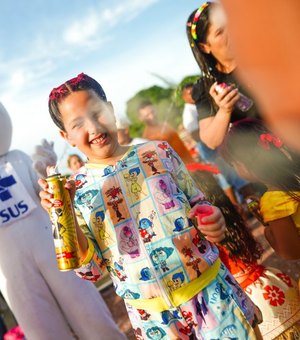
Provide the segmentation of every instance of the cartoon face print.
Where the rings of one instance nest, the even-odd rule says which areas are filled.
[[[113,210],[115,211],[118,221],[126,219],[122,216],[122,215],[119,209],[119,205],[123,202],[123,198],[119,196],[123,195],[122,194],[122,191],[120,187],[117,187],[113,186],[113,187],[106,191],[105,193],[106,195],[109,199],[107,204],[112,207]]]
[[[142,190],[142,188],[140,184],[138,182],[138,176],[140,173],[140,168],[138,167],[137,167],[130,169],[128,172],[128,174],[124,174],[124,180],[125,178],[126,182],[131,183],[130,191],[134,196],[137,201],[140,197],[140,194],[146,195]]]
[[[180,288],[183,284],[185,277],[184,279],[184,275],[183,272],[178,272],[180,273],[175,273],[172,277],[173,285],[174,289],[176,289]]]
[[[93,268],[91,263],[90,263],[86,265],[81,267],[80,270],[80,272],[78,272],[83,279],[88,280],[94,282],[95,282],[99,279],[100,275],[101,274],[94,274],[92,270]]]
[[[171,255],[173,253],[174,249],[169,247],[159,247],[161,248],[157,248],[150,253],[150,257],[154,265],[155,269],[159,269],[159,268],[164,272],[168,271],[170,269],[169,268],[166,261]]]
[[[79,189],[83,187],[86,182],[87,184],[86,175],[82,174],[79,174],[75,176],[75,183],[76,189]]]
[[[198,249],[201,254],[205,254],[207,247],[205,243],[205,240],[202,239],[198,233],[196,233],[194,238],[192,240],[193,243]]]
[[[171,322],[170,321],[177,319],[181,319],[181,318],[178,311],[176,310],[172,311],[174,312],[168,311],[163,311],[161,314],[162,320],[162,324],[167,325]]]
[[[152,280],[154,277],[149,267],[147,267],[143,268],[140,272],[141,276],[139,280],[144,281]]]
[[[170,159],[171,158],[173,157],[177,162],[178,165],[180,165],[180,161],[178,157],[175,154],[171,148],[166,142],[161,142],[163,143],[158,144],[158,147],[163,150],[165,151],[165,153],[166,157]]]
[[[128,289],[126,289],[122,295],[121,295],[123,299],[138,299],[140,296],[140,294],[132,291]]]
[[[160,203],[166,209],[170,209],[175,207],[175,204],[173,199],[172,194],[166,182],[162,179],[160,179],[155,187],[154,194],[155,198],[159,204]]]
[[[178,272],[180,273],[176,273],[172,276],[172,280],[169,280],[167,284],[170,290],[173,291],[179,288],[183,285],[184,280],[185,280],[183,272]]]
[[[92,202],[93,198],[98,194],[99,190],[93,189],[85,192],[81,195],[80,195],[76,201],[79,205],[88,205],[86,206],[90,209],[93,209]]]
[[[119,248],[121,251],[121,253],[125,253],[130,255],[133,258],[139,256],[139,251],[138,240],[133,229],[129,226],[125,225],[121,229],[119,236],[120,240],[119,244]]]
[[[153,221],[156,215],[156,213],[153,209],[152,211],[148,217],[149,218],[143,218],[138,221],[139,227],[139,231],[140,235],[143,240],[144,243],[150,242],[153,237],[157,235],[153,229]]]
[[[174,227],[173,231],[178,232],[182,231],[183,230],[185,225],[184,220],[184,218],[182,217],[177,218],[174,222],[175,228]]]
[[[161,174],[160,173],[156,167],[155,167],[154,163],[158,161],[157,159],[157,155],[156,151],[147,151],[142,154],[143,162],[144,163],[148,165],[151,169],[153,175],[157,174]]]
[[[199,276],[200,278],[201,272],[199,266],[201,262],[201,259],[194,256],[192,249],[186,246],[185,245],[182,249],[182,254],[183,252],[184,256],[188,258],[188,260],[185,264],[187,265],[185,266],[191,267],[196,273],[198,278]]]
[[[146,332],[148,338],[154,340],[167,339],[167,335],[165,331],[160,327],[156,326],[147,329]]]
[[[92,220],[96,236],[96,237],[98,236],[101,241],[104,241],[108,239],[112,239],[108,232],[105,229],[104,218],[105,220],[105,215],[103,211],[97,211],[95,215],[95,218]]]

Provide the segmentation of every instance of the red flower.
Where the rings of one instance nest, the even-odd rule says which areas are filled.
[[[285,302],[285,296],[283,292],[276,286],[270,286],[268,285],[264,288],[265,292],[266,293],[263,293],[265,300],[270,300],[270,305],[274,306],[281,305]]]
[[[276,276],[280,278],[288,287],[292,287],[293,286],[291,278],[287,275],[283,273],[277,273]]]

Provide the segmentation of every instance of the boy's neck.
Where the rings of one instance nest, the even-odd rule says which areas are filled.
[[[122,145],[118,145],[118,146],[113,155],[107,158],[95,159],[92,161],[88,161],[88,163],[92,163],[101,164],[110,165],[114,166],[125,154],[129,149],[132,146],[125,145],[127,146]]]

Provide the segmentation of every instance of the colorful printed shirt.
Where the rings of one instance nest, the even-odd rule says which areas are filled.
[[[89,243],[89,252],[81,268],[77,269],[77,273],[84,278],[94,281],[101,276],[101,269],[104,264],[109,271],[118,295],[129,300],[158,298],[163,296],[172,306],[177,297],[173,293],[182,287],[194,287],[184,291],[193,297],[199,290],[193,283],[205,278],[204,273],[215,267],[218,260],[218,249],[201,237],[187,216],[191,206],[205,202],[205,198],[190,176],[183,163],[167,142],[155,142],[132,146],[128,151],[114,166],[87,164],[75,178],[77,185],[75,204],[80,225],[88,237]]]

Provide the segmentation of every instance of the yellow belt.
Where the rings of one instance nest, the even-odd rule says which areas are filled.
[[[124,301],[135,308],[147,310],[151,311],[160,312],[173,308],[177,307],[193,298],[197,294],[210,284],[211,281],[216,277],[219,272],[221,263],[219,257],[212,266],[203,273],[196,279],[174,291],[169,293],[170,294],[168,297],[172,305],[171,308],[168,304],[163,297],[159,297],[150,299],[124,299]]]

